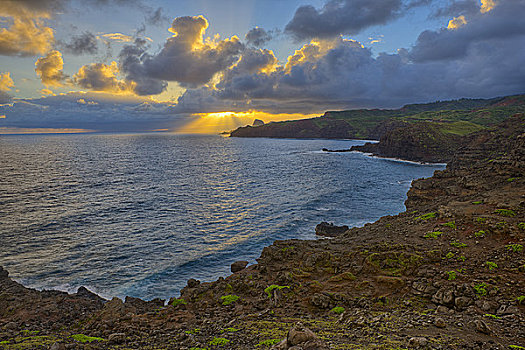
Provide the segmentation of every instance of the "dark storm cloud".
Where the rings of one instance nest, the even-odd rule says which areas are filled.
[[[266,43],[272,40],[273,38],[272,32],[269,32],[262,28],[256,27],[252,29],[245,35],[246,44],[247,43],[248,45],[252,45],[256,47],[260,47],[264,45]]]
[[[164,9],[160,7],[155,10],[151,10],[146,14],[145,19],[145,23],[149,25],[161,26],[169,22],[169,17],[164,14]]]
[[[81,34],[73,36],[68,42],[64,43],[60,43],[60,45],[64,51],[75,55],[92,54],[96,54],[98,50],[98,44],[96,36],[90,32],[85,32]]]
[[[383,24],[397,17],[403,8],[402,0],[329,0],[321,9],[317,9],[310,5],[301,6],[296,11],[293,18],[285,27],[285,32],[291,35],[298,40],[314,38],[325,38],[332,37],[342,34],[356,34],[368,27],[375,25]]]
[[[121,71],[125,74],[127,79],[137,84],[136,91],[140,95],[157,94],[166,87],[166,81],[175,81],[185,87],[196,87],[208,83],[215,74],[229,67],[239,59],[244,46],[237,37],[221,40],[204,40],[204,33],[209,24],[203,16],[188,17],[179,17],[174,20],[170,29],[175,35],[168,38],[160,52],[154,55],[147,54],[145,45],[138,43],[126,46],[119,55]]]
[[[502,2],[487,13],[481,13],[478,7],[478,11],[470,16],[466,17],[467,24],[455,29],[448,29],[444,28],[438,31],[432,31],[428,30],[421,33],[410,53],[411,59],[417,62],[458,59],[465,57],[472,46],[479,43],[488,43],[489,40],[510,40],[515,37],[525,35],[525,22],[522,17],[525,12],[525,2],[521,0],[506,0],[508,1]],[[490,54],[491,49],[487,46],[487,52],[481,52],[485,56]]]

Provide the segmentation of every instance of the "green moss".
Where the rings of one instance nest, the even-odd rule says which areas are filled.
[[[487,266],[488,267],[490,271],[492,271],[498,268],[498,266],[495,262],[487,261],[486,263],[485,261],[485,266]]]
[[[523,245],[519,244],[508,244],[510,245],[506,245],[506,247],[509,251],[516,252],[521,252],[523,249]]]
[[[282,340],[280,339],[268,339],[263,341],[262,341],[255,346],[258,347],[270,347],[274,345],[279,343]]]
[[[466,244],[455,241],[454,241],[449,244],[452,246],[458,248],[463,248],[468,246]]]
[[[271,297],[272,299],[272,293],[274,289],[283,290],[281,289],[288,288],[288,289],[291,287],[287,286],[271,285],[264,290],[270,299]]]
[[[516,214],[513,210],[505,209],[496,209],[495,212],[496,213],[502,216],[511,217],[517,216],[516,215]]]
[[[343,314],[341,313],[345,312],[345,308],[343,307],[337,306],[330,310],[330,311],[335,313],[338,314]]]
[[[179,299],[174,299],[171,304],[171,305],[175,307],[179,305],[185,305],[188,303],[182,298],[177,298]]]
[[[83,334],[76,334],[69,337],[73,339],[74,340],[83,343],[100,342],[105,341],[104,339],[99,337],[95,337],[87,336]]]
[[[451,221],[446,223],[441,224],[442,226],[449,227],[454,229],[458,228],[457,227],[455,223],[455,221]]]
[[[226,306],[231,304],[238,300],[240,297],[236,295],[226,295],[221,297],[222,303],[222,305]]]
[[[448,280],[451,281],[456,279],[457,277],[456,272],[454,271],[449,271],[447,272],[448,276]]]
[[[424,235],[424,238],[430,238],[434,239],[437,238],[443,234],[443,232],[439,231],[435,231],[433,232],[429,232]]]
[[[436,212],[429,212],[431,213],[424,214],[415,218],[417,220],[427,220],[438,217]]]
[[[494,319],[501,319],[501,317],[491,314],[484,314],[485,317],[488,317]]]
[[[231,341],[227,339],[219,337],[216,337],[207,343],[213,346],[222,346],[226,345]]]

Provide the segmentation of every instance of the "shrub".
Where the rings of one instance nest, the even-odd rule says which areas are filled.
[[[472,203],[472,204],[477,205],[481,204],[484,202],[482,201],[475,201],[473,202]]]
[[[475,292],[479,297],[484,296],[487,294],[487,290],[486,289],[487,285],[485,283],[482,283],[475,285],[473,288]]]
[[[457,227],[455,223],[455,221],[451,221],[446,223],[441,224],[442,226],[449,227],[454,229],[458,228]]]
[[[477,222],[482,224],[486,222],[487,219],[482,217],[480,217],[476,218],[476,220]]]
[[[484,316],[489,317],[495,319],[501,319],[501,317],[491,314],[484,314]]]
[[[175,307],[179,305],[184,305],[188,303],[182,298],[178,298],[173,300],[171,305]]]
[[[345,312],[345,308],[343,307],[338,306],[331,309],[331,312],[333,312],[337,314],[343,314],[341,313]]]
[[[450,281],[455,280],[457,276],[455,271],[449,271],[447,272],[448,276],[448,280]]]
[[[451,242],[450,245],[454,247],[459,248],[467,247],[467,245],[466,244],[455,241]]]
[[[222,303],[222,305],[226,306],[231,304],[238,300],[240,297],[236,295],[226,295],[221,297]]]
[[[492,271],[498,268],[498,265],[495,263],[490,261],[486,261],[488,262],[485,262],[485,266],[487,266],[488,267],[490,271]]]
[[[510,244],[506,246],[509,251],[517,252],[521,252],[523,249],[523,245],[519,244]]]
[[[520,295],[522,296],[517,297],[517,301],[519,305],[520,305],[524,304],[525,300],[525,295]]]
[[[478,238],[483,237],[484,237],[484,236],[486,232],[482,230],[476,232],[475,231],[474,236]]]
[[[276,289],[280,290],[286,288],[291,288],[288,286],[271,285],[264,290],[270,299],[271,297],[272,299],[272,293],[274,289]]]
[[[211,345],[222,346],[227,344],[231,341],[227,339],[219,337],[215,337],[208,343]]]
[[[458,257],[457,258],[457,259],[462,261],[463,263],[466,259],[467,258],[463,255],[462,255]]]
[[[445,257],[448,259],[452,259],[455,255],[454,253],[450,252],[448,253],[447,253]]]
[[[525,230],[525,222],[521,222],[517,224],[518,228],[521,228],[519,229]]]
[[[516,215],[516,214],[513,210],[505,209],[496,209],[495,212],[496,213],[502,216],[511,217],[517,216]]]
[[[433,232],[429,232],[424,235],[424,238],[430,238],[434,239],[438,237],[444,233],[440,231],[435,231]]]

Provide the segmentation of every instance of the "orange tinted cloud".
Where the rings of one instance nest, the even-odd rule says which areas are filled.
[[[50,17],[50,14],[43,11],[35,12],[26,8],[23,2],[15,1],[0,1],[0,16],[9,18],[8,27],[0,29],[0,54],[11,56],[28,56],[40,54],[44,54],[51,49],[54,39],[54,34],[52,29],[45,24],[44,20]]]
[[[47,86],[56,86],[58,87],[63,86],[63,82],[66,77],[63,72],[63,67],[64,63],[62,58],[62,54],[58,50],[53,50],[44,57],[38,59],[35,64],[35,70],[37,74],[41,79],[42,83]]]
[[[83,88],[95,91],[107,92],[120,94],[123,93],[131,93],[133,90],[133,84],[117,78],[117,74],[120,72],[117,64],[114,60],[111,64],[97,63],[82,66],[77,73],[73,76],[72,81],[75,84]]]
[[[0,91],[6,92],[11,90],[12,87],[14,87],[14,83],[10,76],[10,72],[5,72],[7,73],[0,73]]]

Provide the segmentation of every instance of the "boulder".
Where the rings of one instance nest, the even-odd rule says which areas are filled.
[[[237,261],[232,264],[231,265],[231,272],[234,273],[235,273],[244,269],[245,269],[248,264],[248,261]]]
[[[260,126],[265,124],[264,121],[263,121],[259,119],[256,119],[254,120],[252,125],[255,126]]]
[[[290,329],[288,333],[286,338],[279,343],[275,345],[272,349],[277,350],[290,350],[294,349],[311,350],[325,350],[329,349],[325,342],[324,342],[317,337],[314,332],[307,328],[302,323],[298,322],[295,326]]]
[[[337,226],[332,223],[322,222],[321,223],[317,225],[315,229],[316,235],[320,236],[329,237],[336,237],[349,230],[349,227],[345,225],[341,226]]]

